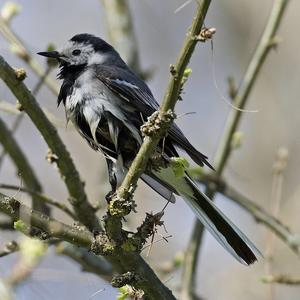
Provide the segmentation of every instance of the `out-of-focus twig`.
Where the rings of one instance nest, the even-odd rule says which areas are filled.
[[[143,78],[145,77],[141,69],[139,57],[138,45],[134,30],[133,25],[131,14],[128,1],[124,0],[101,0],[102,3],[105,10],[105,18],[109,36],[109,38],[113,46],[119,51],[121,56],[128,65],[138,74]]]
[[[279,148],[275,162],[273,166],[273,176],[271,197],[270,204],[270,209],[273,216],[277,218],[279,217],[280,207],[281,202],[282,198],[282,191],[284,172],[286,168],[287,164],[288,154],[288,150],[285,148]],[[271,232],[268,232],[266,246],[265,254],[266,258],[265,265],[265,273],[270,276],[273,272],[273,258],[274,248],[273,250],[274,244],[274,237]],[[269,287],[270,297],[271,300],[275,298],[275,292],[274,285],[270,283]]]
[[[233,104],[240,109],[244,108],[249,97],[248,97],[258,76],[260,70],[270,50],[276,46],[276,34],[284,12],[289,0],[275,0],[266,26],[256,49],[253,55],[237,92],[233,100]],[[182,278],[182,300],[188,300],[193,299],[195,284],[195,279],[199,250],[202,239],[203,230],[203,226],[200,222],[196,221],[189,244],[186,251],[187,259],[184,264],[184,268]],[[228,161],[232,150],[231,145],[232,137],[238,126],[243,112],[240,110],[232,109],[228,117],[224,132],[218,147],[214,161],[214,165],[217,176],[221,176],[225,166]],[[216,186],[207,186],[205,192],[207,196],[213,199],[217,188]]]
[[[41,185],[33,169],[29,163],[23,152],[14,138],[10,131],[6,126],[4,122],[0,118],[0,142],[3,146],[3,147],[7,152],[13,161],[18,171],[25,184],[29,189],[38,193],[41,193],[42,191]],[[40,210],[47,214],[49,213],[47,206],[46,206],[40,202],[36,195],[32,195],[33,203],[35,209]]]
[[[19,246],[17,242],[13,240],[14,241],[11,241],[5,244],[4,248],[0,251],[0,257],[3,257],[13,253],[19,250]]]
[[[277,284],[294,285],[300,285],[300,277],[293,277],[290,275],[285,275],[281,274],[279,275],[271,275],[263,277],[262,280],[263,283],[268,283],[273,284],[273,283]]]
[[[16,105],[10,103],[6,101],[0,101],[0,110],[8,114],[18,115],[23,114],[16,106]],[[53,124],[58,128],[65,128],[66,126],[66,122],[60,119],[53,114],[44,107],[42,107],[43,112],[44,112],[47,117],[51,122]],[[71,124],[69,124],[68,127],[68,129],[73,128]]]
[[[52,162],[56,163],[68,190],[70,196],[69,200],[74,209],[76,215],[81,223],[87,226],[91,230],[95,230],[100,229],[100,225],[99,221],[95,215],[94,208],[89,203],[84,189],[84,185],[80,178],[79,174],[68,151],[59,136],[56,129],[47,118],[34,97],[27,88],[22,81],[17,78],[16,71],[9,66],[4,59],[0,55],[0,77],[7,85],[19,101],[23,108],[31,119],[44,138],[51,150],[52,156]]]
[[[13,292],[11,288],[4,280],[0,279],[0,299],[5,300],[13,300],[14,298]]]
[[[300,236],[292,232],[287,225],[283,224],[280,220],[267,212],[260,206],[241,193],[236,190],[223,179],[208,173],[203,172],[203,169],[198,169],[191,172],[192,177],[201,184],[208,185],[217,185],[217,192],[220,193],[230,200],[234,202],[241,207],[247,211],[258,222],[265,225],[265,226],[282,240],[293,252],[299,256],[300,252]]]
[[[50,71],[52,67],[50,66],[48,66],[44,74],[39,80],[37,84],[34,88],[32,92],[32,93],[35,97],[36,95],[42,86],[44,82],[45,79]],[[25,114],[23,113],[25,112],[20,112],[14,121],[10,131],[11,131],[11,134],[14,135],[20,126]],[[6,153],[5,149],[4,148],[2,152],[0,155],[0,169]]]
[[[24,281],[32,274],[34,270],[40,262],[42,258],[45,254],[47,250],[47,245],[38,239],[34,239],[25,237],[19,242],[19,250],[20,255],[19,259],[6,280],[8,285],[14,288],[19,284]]]
[[[47,203],[50,205],[55,207],[64,212],[74,220],[76,220],[76,217],[72,211],[64,204],[53,199],[52,199],[45,195],[36,191],[30,189],[12,185],[6,184],[0,184],[0,189],[13,190],[26,193],[37,198],[37,201],[39,201]]]
[[[45,73],[40,67],[38,63],[35,59],[32,58],[31,52],[27,49],[25,45],[22,41],[17,35],[18,34],[14,33],[10,27],[9,23],[1,16],[0,17],[0,32],[10,45],[13,52],[15,52],[22,60],[28,64],[28,65],[38,77],[43,78]],[[56,95],[58,95],[58,90],[59,92],[58,85],[49,77],[44,77],[45,83],[52,92]]]

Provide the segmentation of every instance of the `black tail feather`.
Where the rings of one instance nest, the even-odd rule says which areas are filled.
[[[185,179],[193,190],[194,196],[192,206],[197,214],[200,220],[206,227],[215,237],[230,253],[241,261],[249,265],[255,262],[257,258],[254,252],[260,254],[259,250],[255,247],[249,239],[213,204],[214,203],[200,191],[198,189],[191,180],[189,177]],[[190,201],[192,199],[186,199]]]

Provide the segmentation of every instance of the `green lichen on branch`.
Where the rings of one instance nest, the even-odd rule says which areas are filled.
[[[94,239],[91,246],[90,250],[94,253],[98,255],[106,256],[113,255],[113,254],[115,250],[116,246],[115,242],[110,239],[109,238],[104,232],[99,232],[101,233],[94,234]]]
[[[134,192],[136,188],[136,185],[132,185],[126,190],[124,190],[122,195],[119,194],[118,191],[112,195],[111,199],[109,200],[108,209],[109,215],[115,217],[123,217],[129,214],[132,210],[135,211],[136,204],[135,203],[133,197]]]
[[[141,127],[141,131],[143,136],[150,136],[163,135],[169,128],[172,123],[176,117],[176,115],[170,108],[167,112],[163,113],[159,112],[160,111],[155,111]]]

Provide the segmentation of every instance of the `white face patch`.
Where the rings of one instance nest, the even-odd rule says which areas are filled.
[[[92,53],[89,57],[87,63],[89,67],[89,65],[98,64],[102,64],[107,60],[107,56],[106,54],[102,54],[97,52]]]
[[[81,43],[77,43],[70,41],[69,41],[65,47],[60,51],[59,51],[62,55],[61,59],[65,61],[71,65],[78,65],[87,64],[90,58],[92,57],[96,54],[92,45]]]

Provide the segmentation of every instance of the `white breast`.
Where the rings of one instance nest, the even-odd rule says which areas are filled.
[[[75,109],[77,105],[79,105],[89,126],[95,142],[97,142],[95,136],[95,132],[100,121],[104,111],[108,111],[116,118],[122,122],[130,131],[137,141],[141,144],[142,141],[140,135],[139,129],[134,126],[130,121],[124,109],[125,100],[122,99],[117,96],[98,79],[96,78],[93,69],[88,69],[79,76],[75,82],[72,94],[67,97],[65,105],[66,115],[67,119],[72,121],[76,127],[75,116],[76,111]]]

